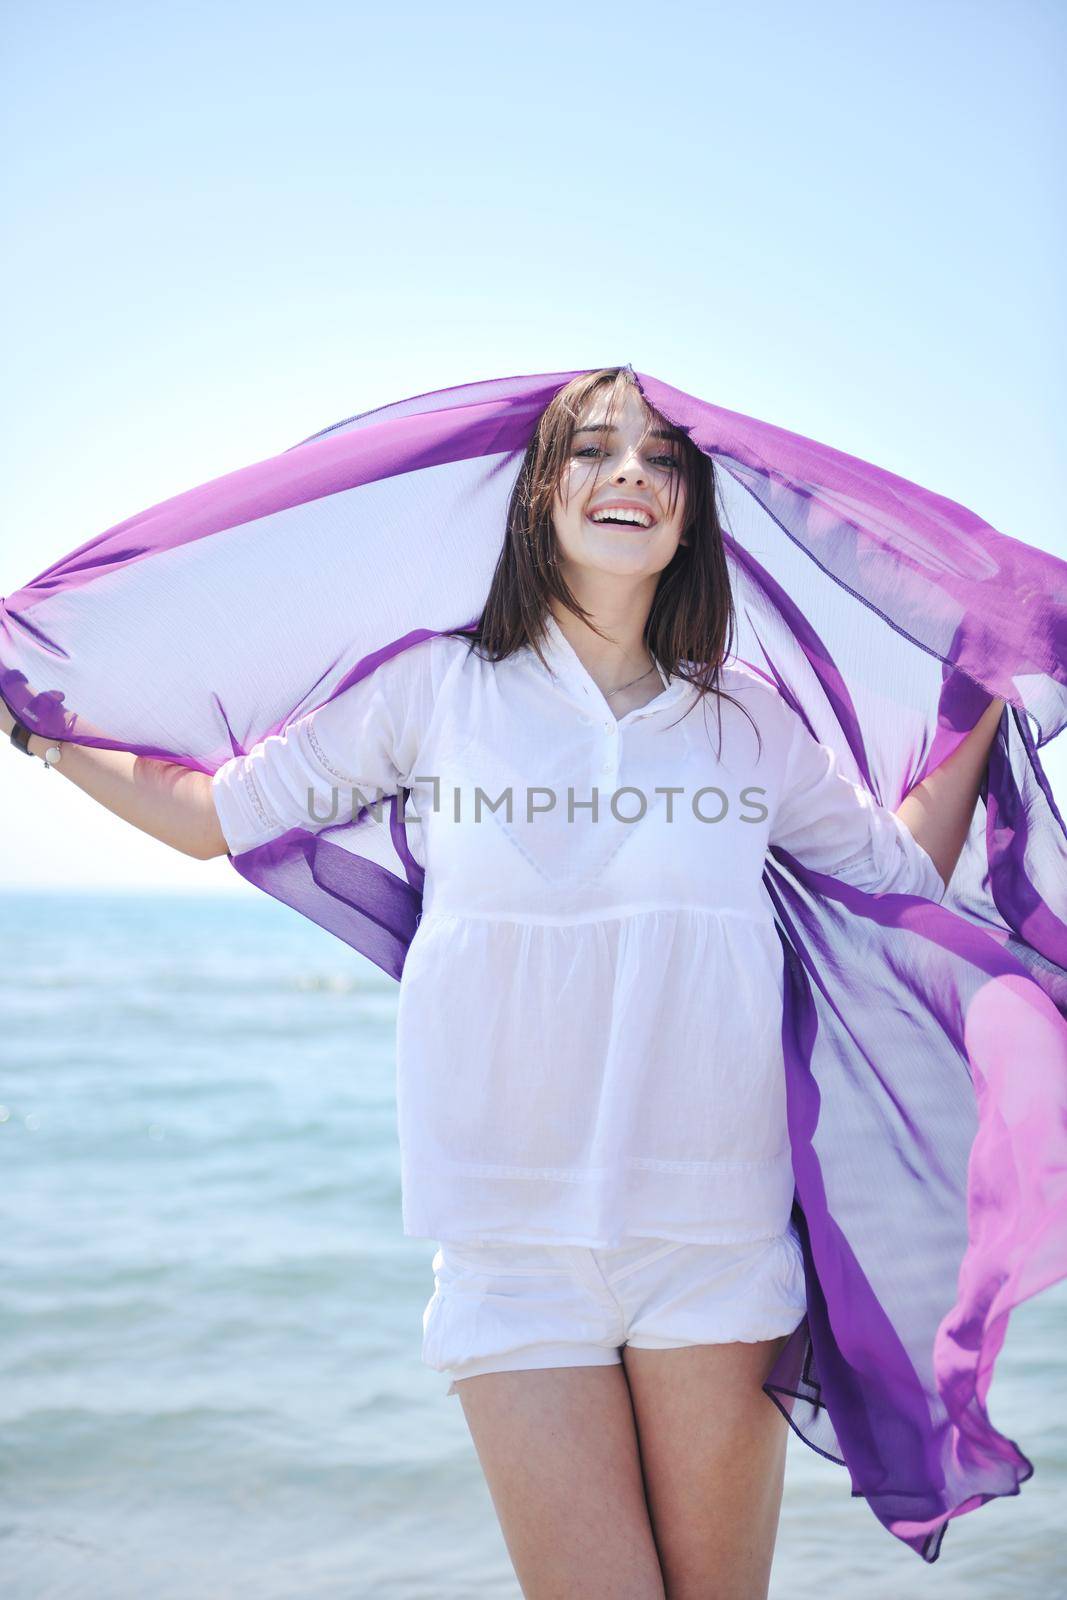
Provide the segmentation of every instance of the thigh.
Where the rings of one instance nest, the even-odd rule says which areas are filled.
[[[536,1600],[664,1600],[664,1587],[646,1502],[630,1391],[622,1364],[606,1366],[559,1367],[480,1374],[457,1381],[456,1387],[524,1597]]]
[[[761,1388],[788,1336],[768,1340],[694,1345],[658,1351],[623,1346],[623,1361],[632,1396],[648,1505],[668,1600],[765,1600],[780,1512],[789,1422]]]

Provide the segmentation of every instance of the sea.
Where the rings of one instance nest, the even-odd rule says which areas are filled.
[[[448,1377],[421,1364],[422,1311],[432,1291],[434,1241],[403,1236],[395,1113],[395,982],[353,950],[264,894],[41,891],[0,892],[0,1415],[0,1593],[8,1600],[457,1600],[521,1596],[458,1398],[447,1395]],[[1035,1473],[1019,1490],[952,1521],[937,1562],[929,1566],[880,1526],[842,1468],[790,1435],[783,1506],[770,1591],[772,1600],[895,1600],[924,1594],[950,1600],[1067,1598],[1067,1285],[1055,1285],[1013,1314],[988,1401],[993,1422],[1030,1457]]]

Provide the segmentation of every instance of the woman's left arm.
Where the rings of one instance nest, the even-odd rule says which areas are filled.
[[[905,796],[895,813],[930,857],[945,883],[951,879],[970,828],[991,745],[999,725],[1005,701],[995,698],[974,727],[950,757]]]

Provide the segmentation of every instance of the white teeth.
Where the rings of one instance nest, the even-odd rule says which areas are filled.
[[[627,508],[605,509],[592,513],[592,520],[599,522],[610,518],[614,520],[626,520],[644,528],[651,527],[652,519],[648,514]]]

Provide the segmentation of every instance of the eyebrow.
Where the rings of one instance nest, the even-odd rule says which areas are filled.
[[[575,435],[583,433],[605,433],[618,431],[615,426],[604,423],[581,426],[574,430]],[[656,430],[651,433],[652,438],[677,442],[677,435],[674,431]]]

